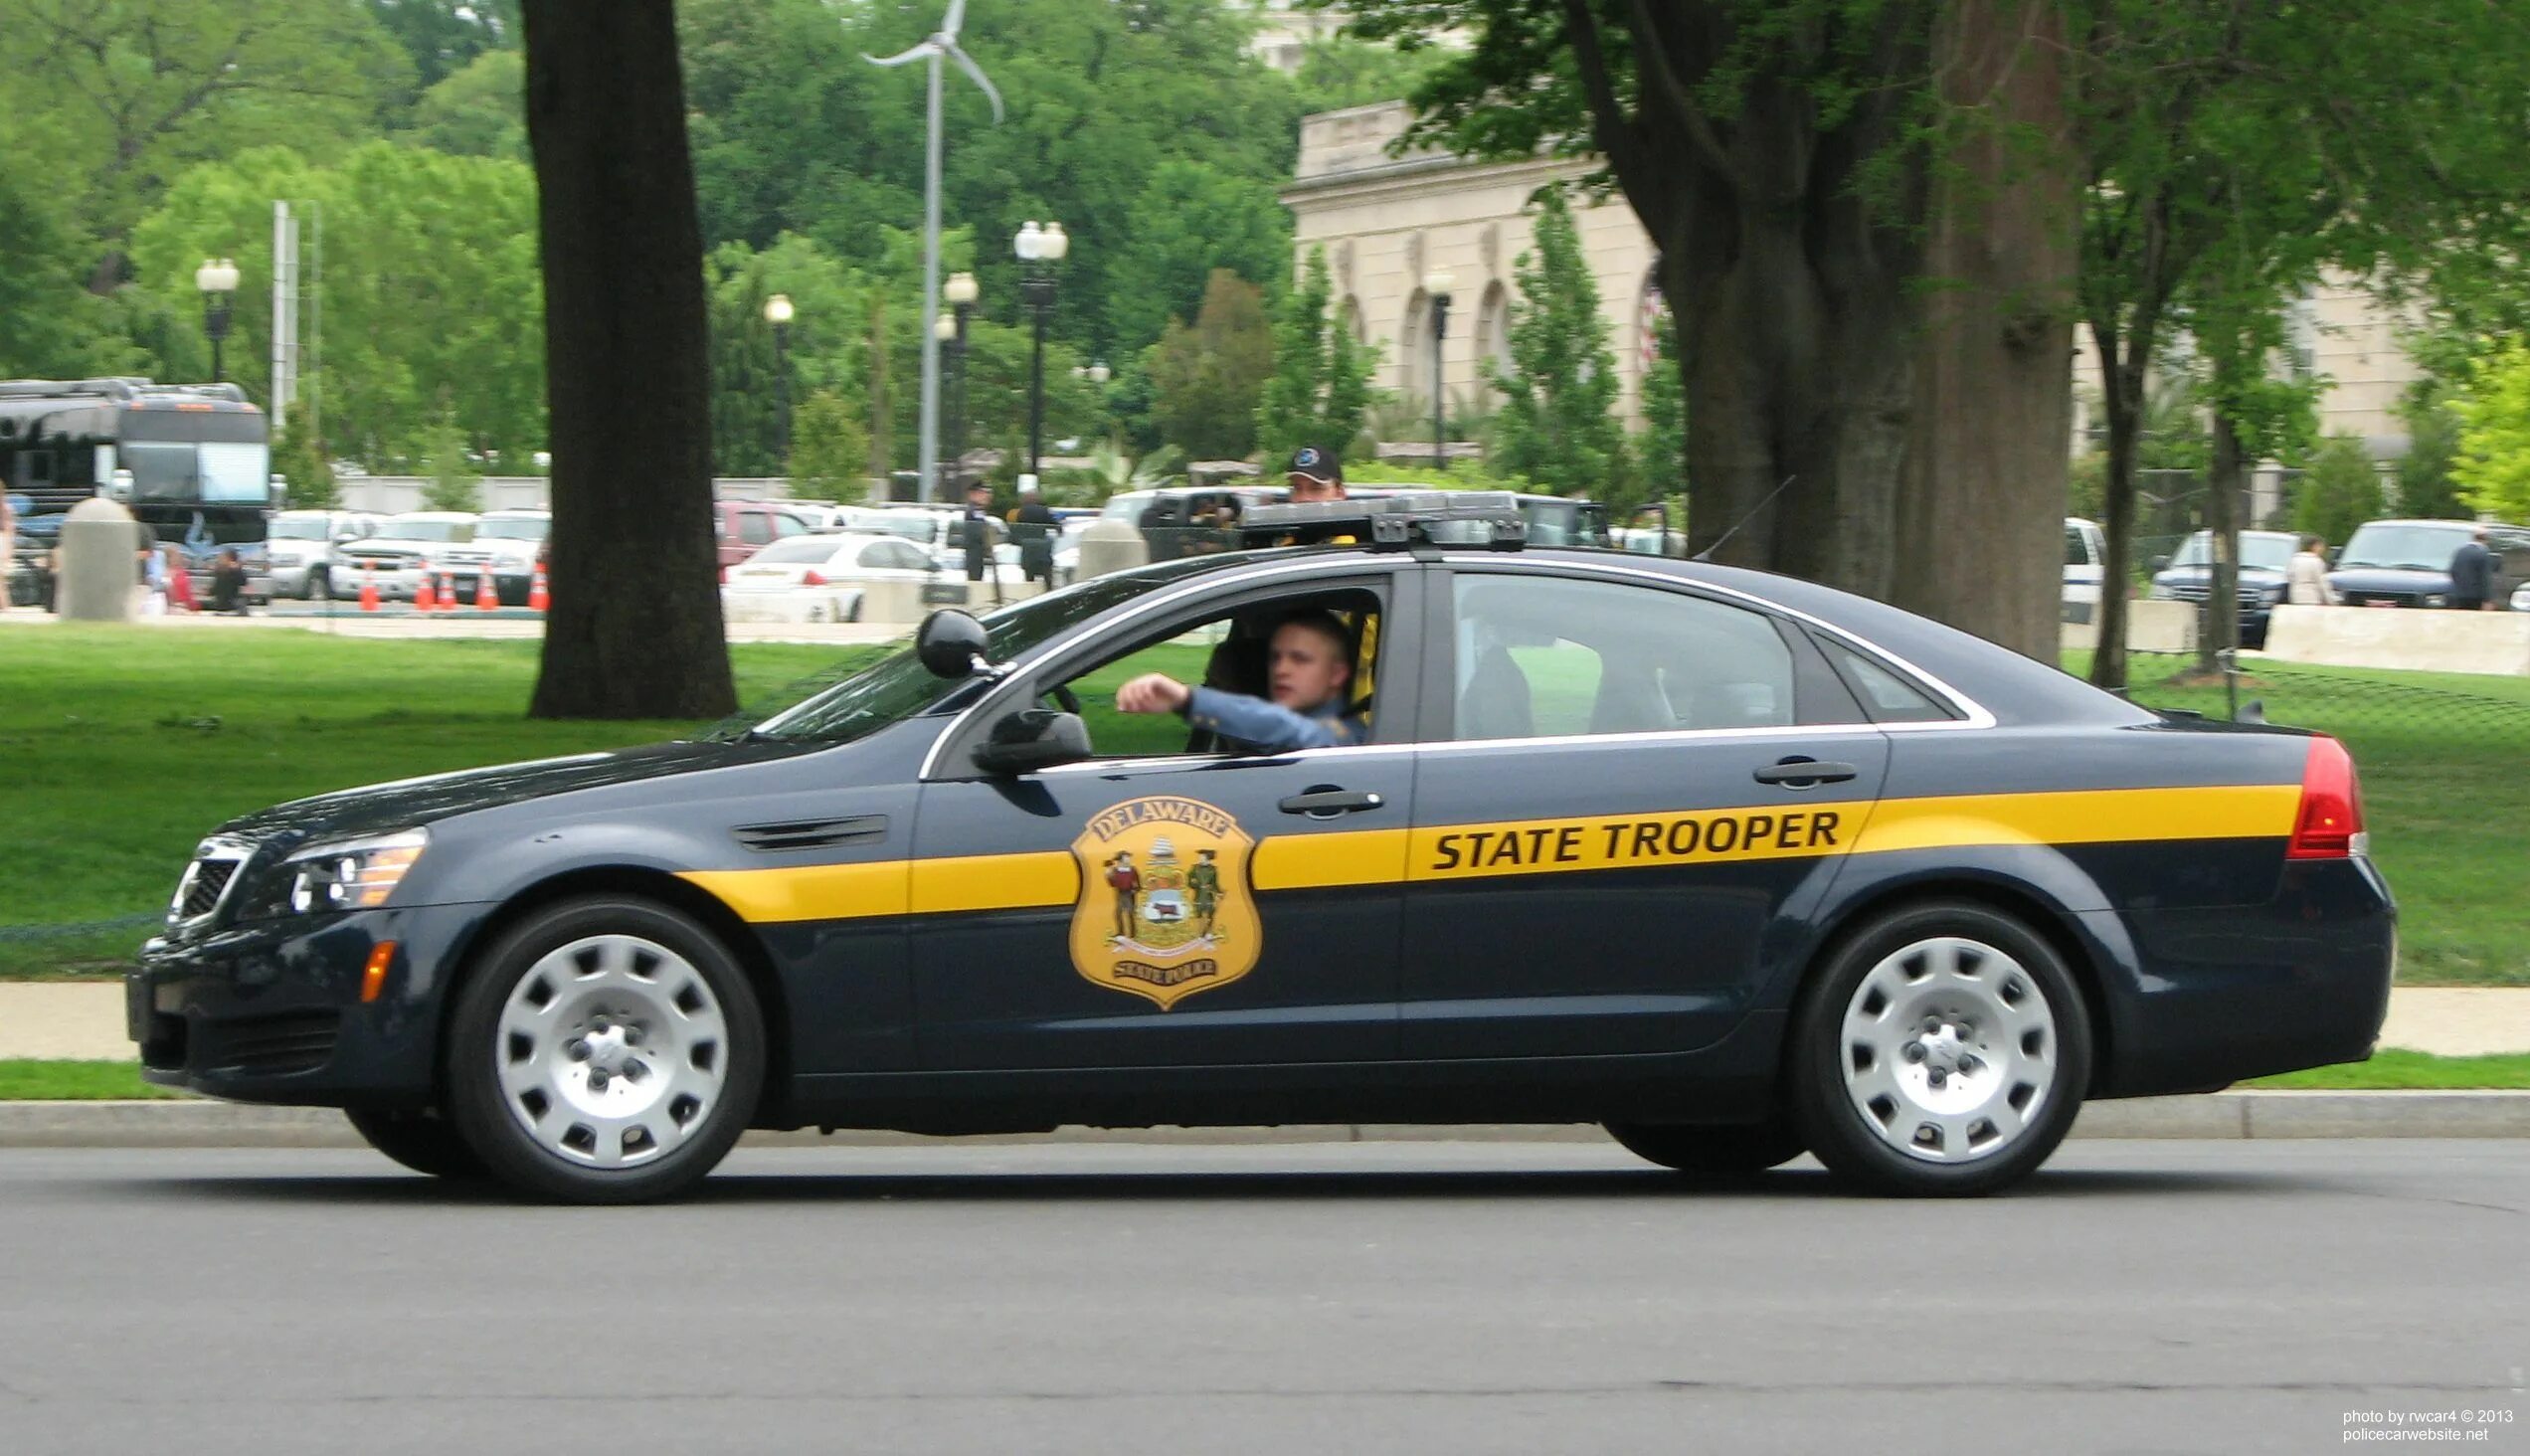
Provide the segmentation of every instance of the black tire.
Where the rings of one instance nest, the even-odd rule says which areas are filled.
[[[1811,978],[1796,1013],[1790,1050],[1792,1120],[1809,1148],[1840,1181],[1861,1190],[1891,1195],[1955,1196],[1991,1193],[2017,1183],[2041,1166],[2071,1129],[2091,1074],[2092,1044],[2086,1003],[2069,966],[2050,942],[2014,917],[1975,902],[1940,901],[1899,908],[1877,917],[1843,939]],[[1910,1047],[1900,1057],[1927,1069],[1893,1070],[1892,1080],[1929,1098],[1944,1094],[1923,1090],[1932,1066],[1957,1054],[1980,1076],[1993,1071],[1992,1093],[1946,1120],[1967,1130],[1956,1148],[1949,1148],[1940,1115],[1888,1096],[1883,1113],[1865,1111],[1866,1092],[1848,1089],[1848,1071],[1862,1084],[1880,1060],[1867,1033],[1846,1034],[1848,1008],[1869,1015],[1868,998],[1858,1001],[1866,978],[1885,973],[1875,987],[1900,986],[1905,996],[1939,994],[1928,960],[1907,953],[1945,944],[1982,948],[2000,956],[1954,950],[1963,974],[1938,986],[1961,985],[1967,998],[1989,974],[1990,1006],[1967,1005],[1969,1018],[1990,1021],[1974,1033],[2000,1043],[1954,1039],[1951,1027],[1923,1028],[1935,1049],[1929,1059]],[[2048,1022],[2033,1044],[2046,1055],[2044,1066],[2024,1065],[1998,1024],[2007,1015],[2033,1016],[2042,1009]],[[1984,1122],[1991,1148],[1978,1148],[1975,1118],[2008,1114],[2018,1126],[2005,1136],[1991,1118]],[[1906,1008],[1892,1006],[1888,1026],[1913,1025]],[[2013,993],[2041,998],[2042,1005],[2025,1011]],[[1962,1078],[1955,1098],[1969,1095],[1968,1072],[1952,1072]],[[1904,980],[1920,967],[1922,982]]]
[[[389,1111],[347,1107],[344,1114],[354,1129],[374,1149],[409,1170],[432,1177],[452,1180],[476,1180],[487,1176],[483,1162],[465,1142],[455,1125],[436,1111]]]
[[[1797,1132],[1781,1120],[1755,1125],[1701,1126],[1610,1123],[1604,1126],[1613,1139],[1628,1151],[1652,1163],[1699,1180],[1726,1180],[1751,1177],[1795,1160],[1808,1150]]]
[[[713,934],[685,914],[651,900],[607,894],[561,902],[532,914],[489,948],[462,989],[452,1018],[447,1062],[450,1113],[494,1177],[520,1192],[555,1201],[591,1204],[635,1203],[670,1198],[709,1175],[747,1128],[761,1094],[767,1061],[765,1024],[754,989],[732,956]],[[681,1016],[663,1004],[605,1003],[606,992],[584,992],[580,963],[546,961],[567,948],[604,944],[647,945],[682,967],[666,970],[653,958],[650,985],[665,1001],[691,991],[718,1018],[708,1041],[686,1045],[646,1020]],[[604,1167],[606,1119],[569,1100],[647,1088],[637,1069],[621,1068],[602,1086],[587,1051],[598,1035],[560,1042],[575,1023],[616,1039],[610,1054],[642,1060],[671,1092],[689,1077],[717,1077],[686,1121],[671,1102],[654,1102],[612,1155],[625,1161]],[[573,1071],[549,1060],[571,1043],[583,1065],[574,1092],[533,1090],[514,1100],[502,1077],[543,1057],[567,1078]],[[541,1046],[500,1031],[514,992],[531,1001],[540,993],[567,998]],[[636,1153],[634,1139],[655,1126],[678,1140],[661,1153],[656,1137]],[[622,1046],[645,1028],[653,1038],[637,1055]],[[579,1022],[564,1022],[576,1006],[593,1006]],[[603,984],[628,987],[637,980],[638,951],[632,977]]]
[[[301,599],[310,602],[330,600],[330,569],[321,570],[311,566],[302,585]]]

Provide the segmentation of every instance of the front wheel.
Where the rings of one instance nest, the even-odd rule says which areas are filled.
[[[671,1197],[706,1176],[731,1149],[752,1118],[765,1074],[766,1038],[757,998],[735,960],[707,929],[667,906],[637,898],[609,896],[567,901],[541,911],[500,939],[461,995],[452,1023],[450,1105],[463,1135],[496,1177],[522,1191],[570,1203],[629,1203]]]
[[[346,1107],[344,1115],[356,1132],[375,1150],[409,1170],[432,1177],[454,1180],[479,1179],[485,1175],[485,1166],[452,1122],[435,1110],[389,1111]]]
[[[1795,1122],[1809,1147],[1840,1180],[1872,1191],[1907,1195],[1979,1195],[2009,1186],[2043,1164],[2071,1128],[2090,1076],[2091,1040],[2085,1003],[2063,958],[2050,943],[2013,916],[1970,902],[1938,902],[1894,911],[1864,926],[1834,953],[1805,993],[1794,1027],[1792,1099]]]

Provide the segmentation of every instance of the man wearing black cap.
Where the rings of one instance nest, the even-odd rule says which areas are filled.
[[[1300,503],[1341,500],[1347,498],[1341,458],[1337,452],[1306,444],[1295,452],[1287,475],[1290,501]]]

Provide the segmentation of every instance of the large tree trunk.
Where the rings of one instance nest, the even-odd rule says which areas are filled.
[[[2061,532],[2067,496],[2078,199],[2069,117],[2062,11],[2044,0],[1956,0],[1936,28],[1933,47],[1945,104],[1982,107],[1935,182],[1924,268],[1928,288],[1898,526],[1892,602],[2054,664],[2060,655],[2062,605]]]
[[[551,609],[531,715],[544,718],[694,719],[728,714],[736,705],[719,605],[711,500],[707,332],[702,260],[671,0],[525,0],[526,117],[539,183],[552,448]]]

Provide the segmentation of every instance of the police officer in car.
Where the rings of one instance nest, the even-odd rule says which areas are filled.
[[[1214,688],[1186,685],[1158,672],[1128,680],[1117,692],[1117,707],[1127,713],[1178,713],[1194,726],[1259,751],[1275,752],[1361,742],[1367,734],[1367,718],[1352,708],[1346,690],[1355,677],[1354,649],[1350,633],[1333,614],[1316,609],[1295,614],[1276,627],[1268,649],[1269,699]]]

